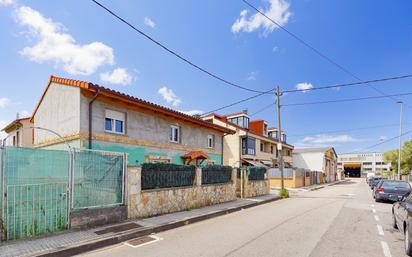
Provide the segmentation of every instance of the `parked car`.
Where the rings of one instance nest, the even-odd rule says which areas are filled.
[[[379,181],[383,179],[382,177],[373,177],[373,178],[370,183],[370,188],[373,190],[375,187],[379,182]]]
[[[393,227],[397,229],[404,234],[404,239],[405,251],[408,256],[412,256],[412,244],[411,240],[412,236],[412,225],[411,221],[412,217],[412,193],[406,197],[404,197],[393,205],[392,209]]]
[[[375,187],[373,191],[374,197],[376,202],[383,201],[390,201],[394,202],[398,201],[404,197],[405,196],[410,194],[411,192],[411,187],[409,183],[405,181],[399,180],[387,180],[383,179],[379,181],[379,182]]]
[[[370,176],[372,177],[368,177],[367,179],[367,183],[370,187],[372,180],[373,180],[375,176]]]

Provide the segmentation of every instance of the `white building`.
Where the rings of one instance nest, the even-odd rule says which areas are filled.
[[[367,153],[345,154],[338,155],[338,169],[344,170],[346,176],[357,177],[364,176],[368,173],[382,174],[383,171],[390,171],[391,163],[385,163],[383,156],[383,153],[379,152],[365,152]]]
[[[333,147],[320,147],[316,148],[295,148],[293,155],[293,163],[294,167],[298,168],[307,169],[313,171],[319,172],[322,176],[321,181],[328,182],[332,182],[338,180],[337,167],[337,156],[335,151]]]

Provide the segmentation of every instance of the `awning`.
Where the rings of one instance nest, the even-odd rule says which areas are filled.
[[[244,161],[252,165],[253,166],[262,167],[267,168],[267,166],[258,161],[257,161],[242,159]]]
[[[271,167],[273,166],[273,162],[272,161],[262,160],[261,162],[265,165]]]

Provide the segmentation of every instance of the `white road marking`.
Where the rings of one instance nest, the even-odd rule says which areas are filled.
[[[385,241],[381,241],[381,244],[384,256],[386,257],[390,257],[392,256],[390,252],[389,246],[388,245]]]
[[[376,209],[372,209],[372,212],[375,213],[376,213]]]
[[[378,221],[379,221],[379,216],[375,215],[374,216],[375,220]]]
[[[378,233],[380,236],[384,236],[384,234],[382,226],[377,224]]]

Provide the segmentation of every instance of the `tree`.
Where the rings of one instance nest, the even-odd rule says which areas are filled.
[[[404,143],[401,149],[401,175],[410,174],[412,170],[412,140],[409,140]],[[384,153],[384,158],[385,162],[389,163],[390,161],[393,172],[393,173],[397,174],[398,170],[398,151],[397,149],[393,149]]]

